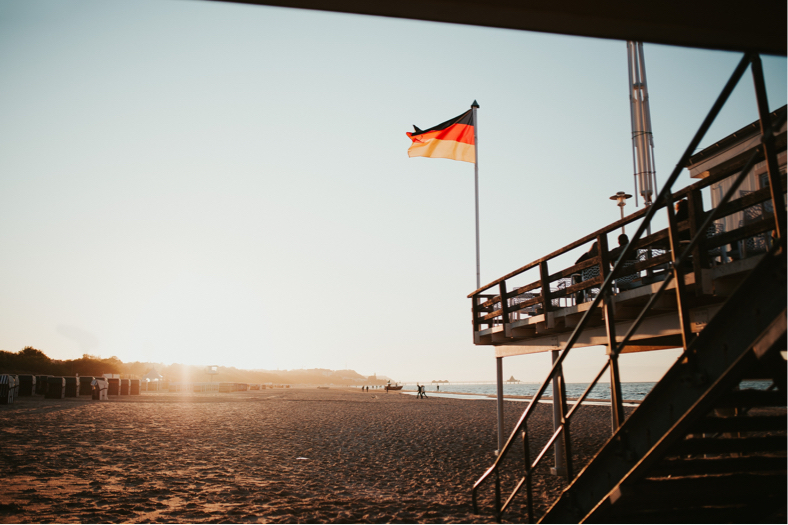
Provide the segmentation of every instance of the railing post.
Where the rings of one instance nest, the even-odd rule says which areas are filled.
[[[479,303],[480,299],[479,295],[474,295],[472,298],[472,319],[473,339],[473,343],[476,344],[476,335],[479,330],[480,325],[479,314]]]
[[[763,75],[761,60],[759,55],[755,54],[751,60],[752,71],[760,120],[760,127],[762,136],[771,196],[775,217],[775,230],[778,238],[782,241],[786,225],[785,205],[779,169],[777,162],[774,135],[771,131],[772,125],[769,112],[767,96]]]
[[[510,312],[507,295],[507,290],[506,281],[502,281],[499,285],[499,291],[501,299],[502,325],[503,323],[504,335],[507,337],[511,337]]]
[[[608,340],[608,352],[610,363],[611,414],[611,422],[613,434],[620,427],[624,419],[623,403],[621,389],[621,385],[618,364],[619,349],[617,347],[614,306],[612,298],[612,286],[599,292],[603,294],[603,309]],[[604,282],[610,273],[610,263],[607,238],[606,234],[600,234],[597,239],[599,250],[601,276]]]
[[[552,309],[551,294],[549,276],[548,266],[546,261],[544,261],[539,263],[541,287],[543,302],[543,310],[545,318],[545,326],[552,329],[552,318],[549,313]]]
[[[693,266],[693,270],[695,278],[695,295],[700,296],[704,294],[703,279],[703,269],[709,268],[709,256],[706,247],[706,232],[701,232],[699,240],[694,247],[692,252]],[[700,190],[695,190],[688,194],[688,215],[690,230],[690,238],[695,238],[699,227],[704,222],[704,213],[702,196]]]

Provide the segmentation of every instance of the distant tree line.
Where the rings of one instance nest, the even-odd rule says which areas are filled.
[[[86,376],[97,376],[107,373],[117,374],[122,373],[123,363],[116,357],[102,358],[85,354],[80,359],[64,360],[55,360],[50,358],[42,351],[29,346],[18,352],[0,351],[0,373],[69,376],[79,375]]]
[[[23,374],[69,376],[100,376],[104,374],[119,374],[123,377],[140,378],[154,369],[163,376],[165,381],[188,382],[231,382],[293,384],[375,385],[385,384],[384,380],[365,377],[349,370],[335,371],[324,369],[294,370],[248,370],[219,366],[217,375],[211,376],[207,374],[204,366],[139,362],[123,363],[118,357],[103,358],[86,354],[77,359],[67,360],[55,360],[50,358],[42,351],[29,346],[18,352],[0,351],[0,374]]]

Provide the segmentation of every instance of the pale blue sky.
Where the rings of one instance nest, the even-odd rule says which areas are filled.
[[[475,288],[473,165],[454,161],[406,157],[411,125],[427,128],[464,112],[475,98],[479,103],[482,282],[489,282],[618,218],[618,208],[607,198],[618,190],[633,190],[625,42],[192,0],[0,0],[0,245],[3,251],[0,279],[0,349],[15,351],[29,344],[56,358],[75,358],[85,352],[124,359],[226,365],[253,368],[348,367],[365,374],[380,373],[402,380],[493,379],[495,367],[491,348],[472,346],[469,293]],[[659,180],[663,182],[734,68],[740,54],[645,45]],[[711,143],[757,118],[748,75],[704,143]],[[664,352],[625,357],[624,380],[657,379],[672,354]],[[786,103],[786,59],[764,57],[772,109]],[[539,381],[550,357],[541,355],[506,359],[504,374]],[[568,380],[585,380],[602,355],[589,349],[570,366]]]

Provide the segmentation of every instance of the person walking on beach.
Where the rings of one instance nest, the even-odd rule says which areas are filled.
[[[418,390],[417,394],[417,398],[427,398],[425,391],[425,386],[417,384],[417,388]]]

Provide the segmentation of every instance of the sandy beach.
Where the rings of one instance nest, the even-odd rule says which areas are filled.
[[[495,522],[491,513],[492,484],[484,490],[483,515],[472,514],[471,486],[494,460],[496,420],[494,401],[432,398],[421,400],[405,393],[363,392],[358,390],[299,388],[216,394],[145,393],[98,402],[85,397],[60,400],[21,397],[15,405],[0,406],[0,465],[4,477],[0,489],[0,523],[110,523],[123,522],[322,523],[442,523]],[[591,405],[580,410],[573,421],[573,453],[577,467],[584,464],[610,435],[609,408]],[[534,478],[535,509],[541,515],[564,486],[562,479],[549,474],[552,458],[547,459]],[[540,405],[529,429],[536,441],[544,442],[552,431],[551,405]],[[506,402],[507,429],[512,427],[527,404]],[[525,521],[517,506],[504,517],[507,522]],[[510,454],[513,475],[522,452]]]

